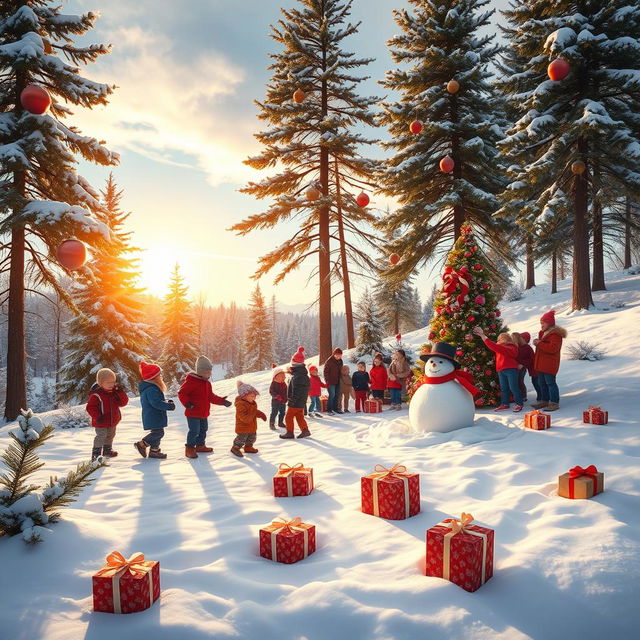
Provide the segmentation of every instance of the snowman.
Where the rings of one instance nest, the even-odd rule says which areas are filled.
[[[455,346],[440,342],[434,345],[431,352],[419,356],[425,363],[424,370],[425,374],[418,389],[414,393],[409,406],[409,421],[416,432],[447,432],[473,425],[475,406],[473,397],[479,390],[473,386],[471,374],[460,371],[460,364],[455,361]]]

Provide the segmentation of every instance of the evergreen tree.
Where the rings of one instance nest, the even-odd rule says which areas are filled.
[[[273,199],[266,211],[233,225],[232,229],[243,235],[257,229],[271,228],[285,221],[296,220],[296,232],[278,247],[262,257],[255,276],[259,277],[277,267],[282,268],[275,279],[276,284],[312,256],[317,256],[318,266],[314,273],[318,278],[319,355],[322,361],[332,352],[331,311],[331,280],[338,278],[344,283],[346,294],[350,291],[347,276],[349,269],[347,262],[372,267],[369,253],[375,241],[367,229],[375,220],[369,209],[357,205],[354,192],[374,186],[369,182],[377,164],[361,155],[361,146],[373,143],[356,130],[359,125],[374,125],[374,115],[371,109],[378,99],[358,96],[355,89],[364,78],[355,76],[353,72],[371,62],[341,49],[343,41],[357,32],[360,25],[347,22],[353,0],[298,0],[299,8],[281,11],[284,17],[272,31],[272,37],[283,49],[272,56],[272,80],[268,83],[266,101],[258,102],[259,118],[269,123],[268,129],[255,136],[265,146],[260,154],[246,160],[247,165],[260,170],[276,168],[278,172],[257,183],[251,182],[241,191],[259,199]],[[292,94],[302,91],[303,102],[292,101]],[[348,236],[357,237],[361,242],[349,241]]]
[[[414,289],[412,285],[413,276],[409,276],[406,280],[390,280],[382,274],[376,284],[374,290],[374,296],[385,331],[390,334],[396,334],[402,331],[416,329],[416,306]]]
[[[354,362],[366,355],[374,356],[377,351],[387,356],[387,351],[383,345],[383,341],[385,333],[380,314],[375,301],[369,290],[367,288],[361,298],[358,305],[358,311],[359,321],[358,334],[354,356]]]
[[[482,391],[475,399],[476,405],[483,406],[497,403],[499,399],[498,380],[494,363],[494,355],[471,331],[476,326],[481,326],[491,340],[495,341],[499,333],[508,330],[503,325],[490,279],[490,265],[477,243],[470,227],[463,225],[462,232],[447,259],[443,277],[443,284],[434,302],[434,311],[430,327],[429,340],[433,342],[445,342],[457,347],[457,361],[474,376],[474,384]]]
[[[487,26],[493,11],[483,11],[489,0],[409,0],[412,10],[394,10],[394,19],[402,31],[388,42],[393,61],[404,66],[387,73],[385,87],[401,93],[399,101],[385,104],[380,122],[388,127],[392,139],[383,145],[396,152],[387,162],[381,177],[384,193],[399,200],[400,207],[380,224],[386,230],[402,231],[391,248],[403,258],[395,267],[389,268],[391,278],[401,280],[435,256],[440,246],[453,244],[465,219],[474,222],[489,242],[498,247],[502,244],[499,223],[492,215],[499,205],[496,196],[503,186],[496,144],[500,136],[499,105],[488,68],[495,59],[498,47],[492,43],[494,34],[479,35],[478,31]],[[438,164],[447,154],[455,163],[451,173],[442,172]],[[423,131],[416,135],[408,129],[413,120],[422,123]],[[450,80],[460,84],[457,92],[447,92]]]
[[[169,286],[169,291],[164,302],[164,314],[160,332],[160,336],[164,341],[163,351],[160,362],[167,385],[180,384],[187,373],[193,369],[195,361],[198,355],[197,348],[197,328],[191,305],[187,297],[187,288],[176,264],[173,270]]]
[[[251,298],[248,321],[245,334],[245,357],[246,363],[245,372],[260,371],[270,368],[273,358],[273,344],[272,321],[271,313],[267,309],[259,284],[257,284]]]
[[[139,379],[138,365],[146,353],[150,342],[147,326],[143,323],[144,309],[141,289],[136,286],[139,261],[134,256],[140,251],[129,243],[131,233],[124,230],[125,223],[130,214],[122,211],[120,204],[122,193],[111,174],[102,193],[103,209],[97,216],[110,230],[111,242],[97,248],[89,265],[90,271],[79,276],[77,284],[72,287],[72,298],[79,313],[67,323],[67,339],[64,344],[65,355],[58,388],[59,399],[66,403],[79,403],[84,401],[99,369],[107,366],[115,372],[120,384],[129,391],[136,392]]]
[[[99,234],[108,237],[107,229],[96,220],[92,213],[101,209],[98,195],[86,180],[76,172],[76,154],[88,161],[106,165],[117,163],[118,157],[93,138],[83,135],[66,120],[72,113],[70,107],[91,107],[106,103],[112,88],[80,76],[79,64],[89,64],[110,50],[104,45],[74,46],[74,38],[82,36],[93,27],[97,14],[63,15],[61,3],[51,0],[9,0],[0,4],[0,233],[10,237],[4,246],[9,252],[7,379],[5,418],[14,420],[26,401],[25,328],[25,279],[54,288],[60,296],[69,301],[66,291],[57,281],[54,265],[57,246],[65,239],[75,237],[94,243],[100,243]],[[44,87],[52,99],[52,106],[44,115],[33,115],[23,108],[20,97],[24,89],[33,84]]]

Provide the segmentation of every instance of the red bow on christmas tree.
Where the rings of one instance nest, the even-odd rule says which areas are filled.
[[[449,266],[444,269],[443,279],[444,283],[443,292],[451,294],[460,286],[460,292],[457,297],[458,306],[461,306],[464,301],[464,297],[469,293],[470,287],[469,281],[470,275],[467,271],[463,272],[456,271],[451,267]]]

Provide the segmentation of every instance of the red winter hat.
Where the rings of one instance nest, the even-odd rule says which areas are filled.
[[[529,332],[521,332],[520,334],[521,336],[525,341],[528,344],[530,341],[531,336]]]
[[[540,319],[541,322],[544,322],[552,326],[555,325],[555,310],[550,310],[542,315]]]
[[[314,365],[312,365],[309,368],[309,372],[312,373],[310,372],[318,371],[318,367]]]
[[[140,362],[139,367],[140,372],[141,376],[144,381],[149,381],[153,379],[159,375],[163,370],[156,364],[148,363],[144,362]]]
[[[299,347],[296,353],[292,356],[291,361],[293,363],[304,363],[305,359],[304,347]]]

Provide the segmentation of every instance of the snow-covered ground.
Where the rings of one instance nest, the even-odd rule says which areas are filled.
[[[259,455],[237,459],[229,453],[234,430],[232,409],[214,408],[209,441],[217,452],[190,462],[182,456],[186,427],[182,413],[174,413],[163,444],[168,461],[142,460],[131,445],[141,434],[137,399],[126,410],[115,441],[121,455],[106,467],[38,547],[28,548],[20,538],[0,539],[0,637],[13,640],[139,639],[170,640],[213,638],[324,640],[330,638],[540,639],[637,637],[640,620],[640,433],[638,425],[640,380],[640,276],[609,274],[609,291],[595,295],[600,310],[568,315],[569,283],[563,281],[560,293],[551,297],[547,284],[534,289],[523,300],[501,307],[511,330],[536,332],[540,312],[554,306],[571,342],[580,339],[599,342],[607,354],[602,362],[563,361],[559,377],[562,404],[547,432],[524,431],[521,415],[481,412],[473,428],[447,434],[411,435],[406,412],[324,418],[311,422],[312,439],[284,442],[261,423],[258,438]],[[425,532],[429,526],[464,510],[496,531],[495,576],[475,594],[424,574]],[[161,563],[162,599],[146,612],[121,616],[92,612],[91,576],[111,550],[140,551]],[[389,465],[399,461],[421,474],[422,513],[405,521],[387,521],[360,513],[359,478],[379,463]],[[301,563],[285,566],[258,557],[258,528],[278,516],[300,517],[317,525],[318,551]],[[42,478],[51,473],[62,474],[89,454],[93,435],[90,429],[61,430],[44,448]],[[556,496],[556,476],[573,466],[593,464],[606,473],[604,493],[589,501],[570,501]],[[272,496],[271,477],[280,461],[313,466],[318,489],[308,498],[277,499]],[[607,426],[582,425],[582,409],[600,403],[611,412]],[[259,403],[267,411],[270,371],[243,376],[263,393]],[[213,385],[219,394],[234,394],[235,380],[224,380]],[[402,337],[416,348],[427,339],[423,330]],[[626,302],[623,308],[602,309],[616,300]],[[7,443],[6,427],[0,429],[0,442]]]

